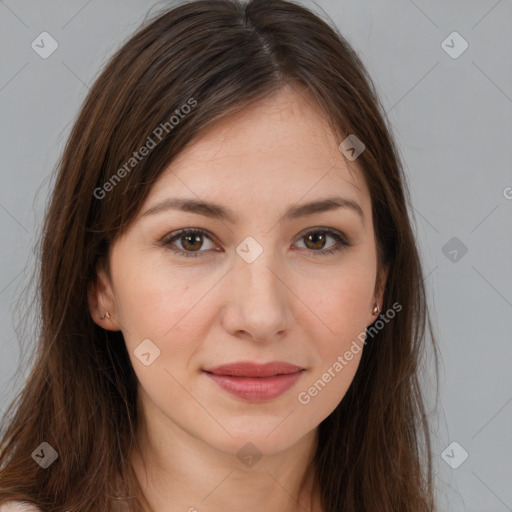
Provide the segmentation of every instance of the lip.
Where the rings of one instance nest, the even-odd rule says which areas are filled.
[[[291,388],[300,378],[304,369],[286,362],[277,361],[263,364],[257,364],[250,362],[236,362],[205,370],[202,371],[226,392],[249,401],[260,402],[276,398]]]
[[[235,362],[204,370],[205,371],[216,375],[242,377],[270,377],[278,375],[283,375],[295,373],[304,369],[300,367],[283,361],[275,361],[262,364],[258,364],[250,361],[245,361],[241,362]]]

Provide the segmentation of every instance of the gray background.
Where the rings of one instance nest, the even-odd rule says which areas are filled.
[[[376,84],[398,142],[410,183],[416,230],[424,262],[425,278],[442,357],[439,407],[431,417],[440,511],[497,512],[512,511],[512,376],[511,368],[512,340],[512,6],[511,0],[460,1],[392,0],[320,0],[316,3],[302,2],[325,17],[329,16],[360,55]],[[3,331],[0,340],[0,409],[4,409],[21,386],[30,366],[27,361],[33,347],[32,332],[15,333],[14,326],[22,310],[17,301],[25,286],[31,286],[35,244],[49,190],[49,178],[86,92],[109,55],[133,32],[156,3],[139,0],[75,0],[69,1],[0,0],[2,59],[0,83],[1,129],[0,221],[1,225],[0,310]],[[42,59],[30,45],[43,30],[57,40],[59,47],[48,59]],[[470,46],[457,58],[450,57],[441,45],[451,32],[458,31]],[[470,456],[455,470],[442,459],[458,462],[464,448]],[[429,380],[424,382],[434,407],[435,392]],[[448,40],[453,52],[461,49],[460,42]],[[445,450],[453,441],[460,444],[453,449]]]

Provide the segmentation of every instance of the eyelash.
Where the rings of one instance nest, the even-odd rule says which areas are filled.
[[[183,258],[199,257],[201,253],[207,251],[187,251],[173,247],[171,243],[187,235],[191,235],[200,234],[205,236],[211,240],[211,235],[206,231],[200,228],[187,228],[171,234],[171,237],[167,236],[161,241],[161,245],[165,246],[165,248]],[[345,248],[352,245],[340,234],[336,231],[329,228],[322,228],[320,229],[313,229],[303,234],[299,239],[303,239],[309,235],[318,233],[327,234],[335,239],[339,243],[332,248],[318,251],[309,249],[308,251],[316,256],[325,256],[340,252]]]

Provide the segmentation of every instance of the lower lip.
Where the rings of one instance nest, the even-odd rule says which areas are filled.
[[[257,378],[225,376],[205,372],[214,382],[227,392],[248,401],[259,402],[270,400],[276,398],[284,393],[292,387],[302,375],[302,371],[294,373],[269,377]]]

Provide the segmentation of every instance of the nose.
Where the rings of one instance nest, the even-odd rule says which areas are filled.
[[[261,342],[272,341],[279,339],[290,329],[294,322],[294,296],[287,281],[287,276],[283,265],[278,265],[270,251],[265,251],[253,262],[249,263],[237,255],[233,267],[224,283],[225,297],[226,301],[223,322],[224,327],[231,335]]]

